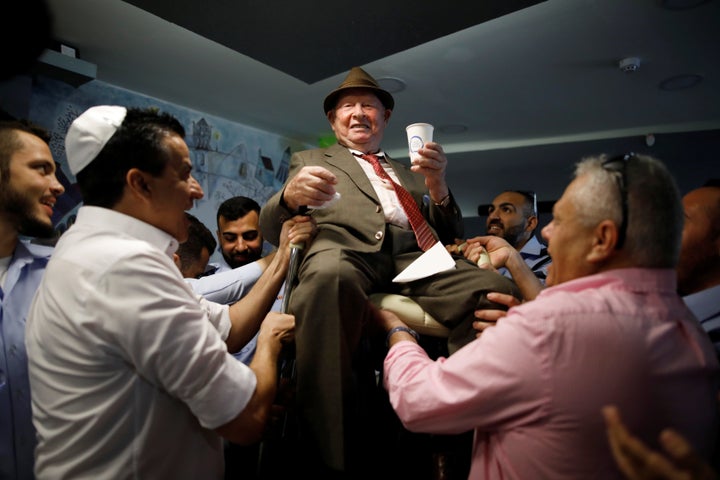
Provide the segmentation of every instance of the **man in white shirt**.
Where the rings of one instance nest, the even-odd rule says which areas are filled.
[[[88,109],[73,122],[66,137],[67,160],[85,201],[74,224],[59,240],[28,314],[26,334],[34,423],[38,436],[35,470],[37,478],[223,478],[222,437],[237,443],[256,443],[263,433],[277,389],[277,361],[283,345],[294,339],[294,317],[286,314],[266,313],[272,303],[253,291],[233,306],[221,305],[197,297],[173,263],[172,254],[187,234],[185,211],[204,193],[191,175],[192,165],[182,125],[172,116],[154,111],[112,106],[99,106]],[[290,241],[307,241],[310,223],[300,217],[284,223],[282,243],[267,274],[258,281],[276,287],[285,279]],[[255,356],[249,368],[229,355],[249,340],[260,323],[260,333]]]

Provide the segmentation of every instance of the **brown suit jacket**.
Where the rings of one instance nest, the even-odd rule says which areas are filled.
[[[342,195],[336,207],[315,210],[312,214],[318,225],[318,234],[311,244],[309,252],[340,247],[361,252],[376,252],[380,250],[385,232],[385,219],[380,203],[369,180],[353,155],[344,147],[337,144],[327,148],[303,151],[293,154],[291,160],[288,181],[304,166],[321,166],[333,172],[339,178],[335,189]],[[386,157],[402,184],[413,196],[431,227],[443,244],[453,243],[455,238],[463,238],[464,227],[460,209],[451,197],[450,205],[445,208],[437,206],[431,201],[423,202],[423,197],[427,192],[422,174],[413,173],[408,166]],[[266,240],[277,246],[282,223],[295,213],[289,211],[281,200],[284,187],[267,201],[261,210],[260,227]]]

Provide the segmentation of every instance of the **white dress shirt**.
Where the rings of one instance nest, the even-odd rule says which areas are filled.
[[[381,203],[387,223],[392,224],[409,230],[410,226],[407,215],[401,205],[393,186],[386,180],[377,175],[371,163],[358,156],[364,153],[353,149],[349,149],[353,154],[370,181]],[[392,167],[386,160],[383,151],[376,154],[379,158],[380,164],[388,174],[396,183],[401,184]]]
[[[76,223],[60,238],[28,315],[26,336],[34,422],[38,435],[35,472],[38,478],[222,478],[224,468],[222,439],[212,430],[232,420],[246,406],[256,386],[256,377],[249,368],[229,355],[223,339],[230,329],[228,307],[197,298],[171,259],[178,242],[166,233],[142,221],[108,209],[84,206],[79,209]]]

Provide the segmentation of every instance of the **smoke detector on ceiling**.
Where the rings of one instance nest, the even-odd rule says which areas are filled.
[[[626,73],[632,73],[638,70],[640,65],[640,58],[636,57],[628,57],[619,61],[618,65],[620,70]]]

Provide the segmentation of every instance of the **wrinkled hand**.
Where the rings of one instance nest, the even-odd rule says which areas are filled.
[[[310,208],[317,207],[334,198],[335,192],[334,186],[337,182],[336,176],[331,172],[323,167],[313,166],[306,166],[301,169],[287,184],[283,193],[283,199],[288,207],[292,210],[297,211],[302,206],[306,206]]]
[[[425,178],[425,186],[428,188],[432,201],[439,202],[450,193],[446,181],[445,176],[447,165],[447,159],[440,144],[433,142],[427,142],[418,150],[419,158],[412,160],[411,169],[414,172],[421,173]]]
[[[452,254],[459,254],[457,255],[463,254],[463,250],[466,246],[466,241],[462,239],[456,238],[455,237],[454,244],[444,245],[447,251]]]
[[[463,254],[467,259],[476,264],[479,268],[487,270],[497,271],[493,266],[489,255],[486,249],[480,244],[476,242],[471,243],[469,242],[465,242],[457,247],[458,252]]]
[[[623,423],[617,407],[613,405],[606,405],[602,410],[607,429],[607,434],[613,455],[618,466],[628,480],[713,480],[718,478],[711,467],[698,456],[684,437],[675,431],[670,429],[663,430],[660,435],[660,442],[668,456],[652,450],[636,437],[631,435]]]
[[[475,337],[479,337],[486,328],[494,326],[501,318],[507,315],[507,311],[498,309],[483,309],[474,311],[474,317],[480,319],[473,322],[472,326],[477,332]],[[508,307],[508,309],[521,303],[517,298],[509,294],[505,294],[497,292],[489,292],[487,295],[488,300]]]

